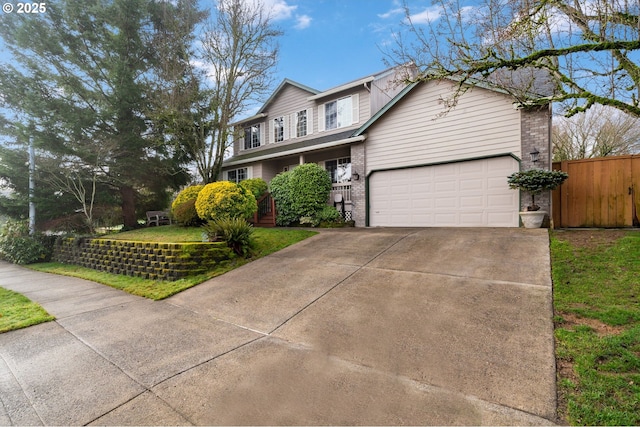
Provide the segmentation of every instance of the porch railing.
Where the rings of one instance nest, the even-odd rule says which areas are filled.
[[[275,202],[270,193],[267,193],[257,200],[258,207],[258,211],[254,215],[253,221],[252,221],[255,226],[262,226],[271,227],[276,225],[275,219],[276,215]]]
[[[345,202],[351,202],[351,184],[332,184],[333,186],[330,196],[330,203],[332,204],[335,199],[335,195],[340,194]]]

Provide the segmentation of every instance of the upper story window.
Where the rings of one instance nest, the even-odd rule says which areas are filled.
[[[256,124],[245,128],[244,139],[244,149],[248,149],[260,147],[261,143],[261,128],[260,124]]]
[[[285,128],[284,117],[278,117],[273,120],[273,142],[282,142],[285,138]]]
[[[303,110],[296,113],[296,137],[300,137],[308,135],[307,134],[307,125],[308,119],[307,114],[307,110]]]
[[[358,122],[358,95],[353,95],[325,103],[320,110],[319,122],[320,130],[328,130],[335,129],[351,125]]]

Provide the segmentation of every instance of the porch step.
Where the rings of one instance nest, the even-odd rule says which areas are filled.
[[[271,227],[275,227],[275,218],[273,215],[269,215],[261,218],[257,221],[256,221],[252,224],[256,227],[266,227],[264,228]]]

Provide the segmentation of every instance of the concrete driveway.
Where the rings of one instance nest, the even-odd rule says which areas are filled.
[[[83,280],[41,274],[8,264],[0,264],[0,286],[18,291],[43,304],[57,321],[0,335],[0,424],[54,424],[339,425],[548,425],[555,420],[556,403],[550,267],[547,230],[434,228],[430,229],[368,229],[324,230],[316,236],[160,302],[153,302]]]

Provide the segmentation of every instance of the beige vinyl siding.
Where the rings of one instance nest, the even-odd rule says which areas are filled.
[[[273,119],[280,117],[284,117],[285,127],[285,140],[279,143],[284,143],[294,140],[301,140],[301,138],[296,138],[294,114],[305,109],[313,118],[314,110],[314,101],[307,101],[307,97],[311,94],[292,85],[286,85],[267,107],[268,109],[268,115],[267,120],[269,124],[268,140],[268,144],[273,143]],[[311,133],[307,133],[308,135],[312,134],[315,128],[311,128]]]
[[[371,82],[371,91],[370,95],[371,101],[371,114],[375,114],[397,95],[407,84],[397,82],[399,77],[397,73],[391,73]]]
[[[328,134],[338,132],[342,132],[350,128],[356,129],[364,123],[370,118],[371,111],[370,106],[370,96],[368,91],[362,87],[358,87],[351,90],[323,98],[318,100],[314,112],[314,130]],[[352,105],[352,125],[329,130],[324,130],[324,104],[333,101],[343,98],[352,96],[354,100],[358,100],[356,104]]]
[[[366,153],[367,159],[367,171],[423,164],[427,164],[492,155],[510,153],[520,156],[520,113],[513,108],[511,100],[503,95],[479,88],[474,88],[463,95],[455,109],[442,116],[445,108],[441,100],[447,97],[451,88],[450,84],[425,83],[418,86],[367,131]]]

